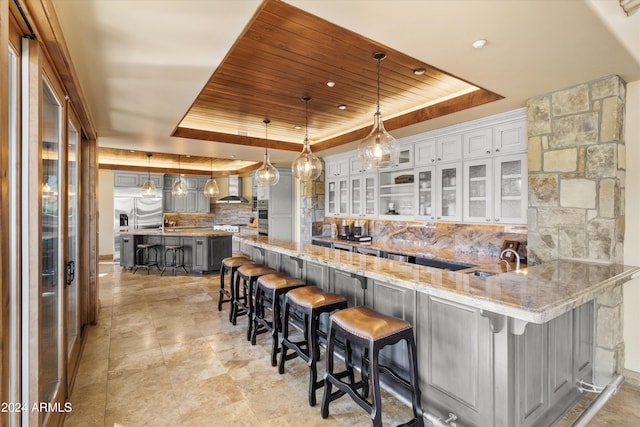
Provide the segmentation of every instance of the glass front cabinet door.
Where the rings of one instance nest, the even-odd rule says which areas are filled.
[[[418,205],[416,214],[419,219],[426,220],[436,220],[436,214],[434,205],[435,197],[435,167],[429,167],[427,168],[417,169],[416,172],[417,186],[416,186]]]
[[[462,212],[461,173],[462,165],[459,163],[444,165],[437,165],[436,170],[438,184],[437,188],[436,220],[441,221],[454,221],[458,222],[462,220]]]
[[[502,156],[494,158],[494,187],[495,195],[494,222],[498,223],[515,224],[527,224],[527,218],[528,193],[527,170],[527,154],[523,154]]]
[[[493,177],[491,169],[492,163],[491,159],[473,161],[464,163],[464,170],[465,182],[463,199],[464,221],[474,223],[491,223],[493,206],[492,201],[492,181]]]
[[[377,174],[374,173],[370,174],[366,174],[350,177],[350,211],[349,215],[355,217],[375,217],[377,214]]]

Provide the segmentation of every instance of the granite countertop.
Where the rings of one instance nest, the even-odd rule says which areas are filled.
[[[165,228],[164,232],[159,229],[146,229],[122,232],[121,234],[126,235],[158,236],[228,236],[232,236],[236,233],[207,229],[188,228],[180,229],[176,228],[175,230]]]
[[[466,273],[462,270],[455,272],[323,247],[259,236],[234,236],[234,238],[256,246],[352,273],[417,291],[522,321],[543,324],[593,299],[607,290],[630,279],[633,274],[640,272],[640,268],[618,264],[604,264],[559,260],[483,278]]]

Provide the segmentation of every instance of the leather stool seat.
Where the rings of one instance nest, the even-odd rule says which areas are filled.
[[[255,285],[258,278],[267,274],[278,273],[274,270],[261,264],[249,263],[238,267],[236,274],[234,288],[236,307],[235,316],[247,314],[248,319],[247,340],[251,340],[251,333],[253,320],[254,304],[253,300],[255,291]],[[240,284],[242,281],[242,295],[240,292]]]
[[[234,288],[234,280],[237,269],[241,266],[250,263],[254,263],[245,254],[239,254],[231,257],[224,258],[221,263],[220,272],[220,286],[218,306],[218,311],[221,311],[223,303],[229,302],[230,306],[229,321],[235,325],[235,321],[236,317],[234,312],[236,308],[234,301],[235,297]],[[229,272],[229,286],[227,290],[225,287],[225,275]]]
[[[280,300],[282,296],[291,290],[301,287],[306,286],[305,281],[281,273],[263,275],[257,279],[257,285],[255,293],[255,308],[253,314],[253,323],[251,337],[251,343],[255,346],[257,334],[269,332],[272,337],[272,347],[271,362],[272,366],[277,366],[277,355],[279,348],[278,334],[281,329],[280,306]],[[271,309],[271,320],[267,319],[265,315],[266,309]]]
[[[382,427],[382,413],[380,389],[380,373],[387,374],[389,379],[397,383],[407,390],[411,391],[414,418],[402,426],[424,426],[420,401],[421,397],[419,382],[416,351],[412,328],[410,324],[404,320],[382,314],[366,307],[354,307],[339,311],[330,316],[327,346],[327,366],[325,376],[325,388],[322,403],[321,414],[324,419],[329,416],[329,403],[347,394],[360,406],[369,413],[375,427]],[[408,354],[409,370],[409,380],[405,379],[388,367],[379,363],[379,353],[385,346],[395,344],[405,341]],[[334,373],[334,352],[336,335],[343,340],[345,348],[345,371]],[[352,345],[359,346],[362,350],[361,381],[355,382],[353,376]],[[367,400],[369,391],[369,376],[371,376],[371,401]],[[331,392],[333,385],[338,389],[335,393]],[[341,379],[349,377],[348,383]]]
[[[315,286],[307,286],[291,290],[285,295],[282,313],[282,337],[281,341],[282,351],[279,366],[279,373],[283,375],[285,361],[298,357],[304,360],[309,367],[309,406],[316,406],[316,391],[324,385],[324,381],[317,381],[317,362],[320,358],[319,337],[326,337],[326,332],[321,330],[320,317],[323,313],[329,314],[337,310],[347,309],[347,301],[344,296],[327,292]],[[292,341],[289,334],[289,326],[296,323],[301,324],[303,338],[299,341]],[[290,356],[286,355],[289,349],[294,351]]]

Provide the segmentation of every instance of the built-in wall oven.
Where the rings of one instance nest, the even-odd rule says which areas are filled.
[[[258,224],[257,226],[258,234],[263,235],[268,235],[269,230],[268,221],[268,200],[257,200],[257,210]]]

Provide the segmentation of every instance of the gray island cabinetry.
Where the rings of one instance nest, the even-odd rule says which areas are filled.
[[[407,320],[413,325],[418,351],[423,410],[435,417],[446,419],[451,412],[457,416],[456,426],[549,426],[576,402],[580,395],[578,381],[592,382],[594,371],[594,298],[609,288],[624,283],[639,268],[620,265],[589,264],[572,261],[556,261],[486,278],[317,246],[274,239],[264,236],[236,236],[242,250],[257,261],[270,263],[272,267],[297,264],[302,267],[297,272],[306,282],[346,296],[350,306],[366,305],[380,312]],[[384,363],[406,370],[404,348],[397,346],[383,349]],[[404,390],[392,390],[403,396]]]
[[[124,233],[121,242],[121,252],[120,265],[124,268],[132,268],[141,261],[141,254],[136,255],[137,245],[143,243],[157,244],[158,262],[160,268],[173,263],[172,252],[166,252],[166,246],[182,246],[185,253],[178,255],[180,261],[184,258],[183,262],[189,272],[203,273],[219,270],[222,259],[231,256],[232,234],[224,231],[199,230],[177,231],[142,230],[138,230]],[[153,260],[153,249],[150,253]]]

